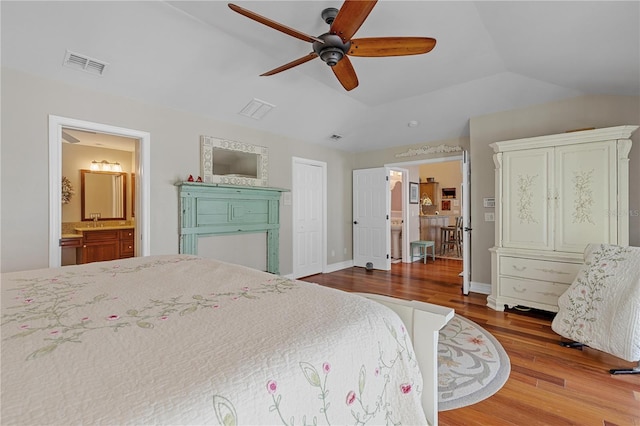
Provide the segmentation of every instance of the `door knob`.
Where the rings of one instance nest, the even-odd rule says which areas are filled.
[[[354,221],[353,224],[356,225],[359,223],[356,221]]]

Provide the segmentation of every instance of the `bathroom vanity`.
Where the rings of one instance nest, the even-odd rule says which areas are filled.
[[[129,226],[121,227],[99,227],[93,228],[89,227],[77,228],[75,230],[81,233],[80,244],[76,249],[76,258],[77,264],[82,264],[100,261],[112,260],[133,257],[135,252],[134,239],[135,232],[133,227]]]

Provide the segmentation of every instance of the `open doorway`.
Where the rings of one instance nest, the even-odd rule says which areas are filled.
[[[389,164],[384,165],[390,168],[405,168],[409,171],[411,178],[419,181],[420,189],[420,197],[418,205],[410,204],[407,199],[403,205],[406,211],[405,215],[404,232],[408,237],[402,241],[402,248],[405,253],[409,253],[411,241],[420,239],[434,241],[436,248],[436,257],[457,258],[462,260],[460,274],[463,278],[463,293],[468,294],[470,286],[470,238],[471,234],[470,219],[469,164],[467,151],[461,155],[431,159]],[[461,246],[446,245],[443,250],[439,226],[448,225],[456,226],[456,218],[460,218],[460,226],[462,230]],[[434,228],[426,231],[432,234],[433,238],[427,238],[421,223],[430,221],[434,222]],[[448,168],[455,171],[440,175],[439,170],[443,169],[445,163],[449,164]],[[403,258],[403,262],[411,262],[411,257]],[[422,177],[421,167],[426,175]]]
[[[128,185],[124,187],[124,179],[117,181],[123,183],[122,190],[124,196],[127,186],[134,195],[131,199],[131,209],[126,209],[123,197],[121,206],[110,206],[110,212],[121,208],[122,216],[117,216],[117,221],[126,220],[126,215],[135,215],[135,234],[131,236],[135,242],[135,256],[146,256],[150,254],[149,226],[150,198],[149,200],[150,184],[149,166],[150,158],[150,134],[146,132],[68,118],[49,115],[49,182],[50,204],[49,267],[58,267],[62,265],[62,237],[63,229],[62,200],[63,163],[62,158],[63,144],[75,143],[80,140],[83,134],[104,135],[127,139],[135,145],[134,150],[124,156],[130,158],[132,179],[130,175],[126,181]],[[96,162],[113,163],[105,158],[95,158]],[[81,196],[82,187],[76,185],[75,191]],[[115,147],[106,143],[102,148],[109,149]],[[86,169],[91,169],[90,162]]]
[[[133,236],[135,232],[135,209],[136,201],[135,180],[137,139],[62,127],[62,179],[72,190],[67,198],[63,197],[61,217],[61,266],[136,256],[136,245]],[[84,229],[119,231],[116,239],[88,245],[80,244]]]

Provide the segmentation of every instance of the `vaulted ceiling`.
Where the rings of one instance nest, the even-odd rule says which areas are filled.
[[[431,53],[415,56],[379,58],[350,57],[360,83],[353,91],[345,91],[326,64],[316,59],[267,78],[258,75],[312,52],[310,44],[274,30],[238,14],[221,1],[59,2],[1,2],[2,36],[2,65],[75,85],[150,102],[309,142],[354,152],[468,136],[470,117],[589,94],[640,95],[640,2],[446,1],[379,1],[354,37],[421,36],[436,38],[438,43]],[[237,1],[238,5],[315,37],[329,28],[319,15],[325,7],[340,7],[341,1]],[[103,76],[92,75],[62,66],[66,49],[108,63]],[[255,97],[276,106],[260,121],[237,114]],[[343,136],[339,141],[330,138],[334,133]],[[418,122],[416,127],[407,126],[410,121]]]

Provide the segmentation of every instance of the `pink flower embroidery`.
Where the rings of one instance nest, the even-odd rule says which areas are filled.
[[[59,331],[58,330],[54,330],[50,332],[51,335],[55,335],[59,334]]]
[[[349,407],[350,406],[354,403],[356,399],[356,395],[354,391],[351,391],[347,394],[346,399],[346,403]]]
[[[28,304],[32,303],[34,299],[30,298],[27,299],[26,300],[25,298],[24,303]]]
[[[84,317],[80,319],[82,320],[80,321],[84,321],[82,322],[87,321],[89,320],[89,317]]]
[[[19,328],[22,329],[28,329],[29,327],[29,325],[27,324],[22,324],[24,325],[20,325]]]
[[[216,304],[215,304],[211,307],[214,309],[216,309],[220,307],[220,305]]]
[[[484,342],[482,338],[480,337],[470,337],[466,340],[470,343],[477,345],[484,345]]]
[[[323,370],[325,373],[329,373],[331,368],[330,364],[328,362],[324,362],[322,366]]]
[[[269,380],[267,383],[267,389],[268,393],[274,395],[277,389],[277,382],[273,380]]]
[[[119,315],[111,315],[107,317],[107,320],[111,321],[119,319]]]
[[[160,320],[167,320],[169,317],[165,315],[164,315],[160,317]]]
[[[412,388],[412,385],[407,383],[408,384],[403,384],[400,386],[402,394],[407,394],[411,392]]]
[[[250,290],[250,288],[245,286],[245,287],[242,288],[242,290],[246,292]]]
[[[374,371],[374,374],[377,378],[378,374],[379,376],[380,370],[377,366]]]

